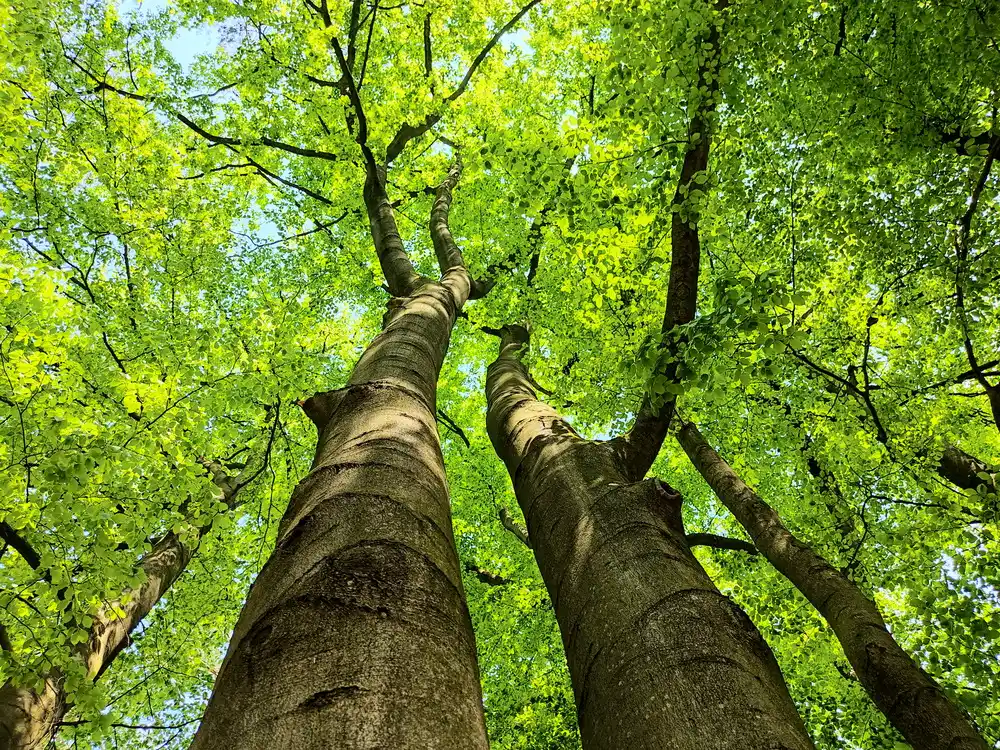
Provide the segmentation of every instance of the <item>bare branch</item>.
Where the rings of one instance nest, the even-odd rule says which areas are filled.
[[[502,37],[506,34],[534,7],[539,4],[542,0],[532,0],[522,8],[511,20],[497,31],[473,61],[459,86],[445,99],[446,103],[453,102],[464,93],[477,70]]]
[[[450,104],[459,98],[466,90],[473,76],[502,37],[507,33],[534,7],[542,0],[532,0],[528,4],[521,8],[516,15],[491,38],[473,61],[460,84],[449,96],[444,99],[444,104]],[[404,122],[387,147],[385,162],[387,166],[401,154],[408,142],[428,132],[442,117],[441,112],[429,113],[422,122],[414,126]],[[424,35],[425,45],[425,69],[430,77],[431,65],[429,14],[425,21]]]
[[[503,527],[529,549],[533,548],[532,547],[527,530],[515,521],[510,514],[506,507],[502,506],[499,509],[499,518]]]
[[[346,60],[348,69],[353,72],[356,56],[356,40],[360,25],[360,13],[362,0],[353,0],[351,11]]]
[[[993,139],[982,170],[972,192],[967,210],[959,221],[959,227],[955,242],[956,248],[956,270],[955,274],[956,298],[956,307],[964,338],[963,345],[972,371],[977,382],[983,387],[989,400],[995,424],[1000,430],[1000,387],[990,383],[977,359],[970,332],[965,302],[964,279],[966,275],[970,248],[971,226],[977,210],[982,192],[989,178],[993,164],[1000,150],[1000,135]]]
[[[471,448],[471,444],[463,428],[459,425],[445,412],[438,407],[437,412],[438,421],[446,427],[450,431],[463,441],[467,448]]]
[[[361,148],[368,168],[369,175],[374,175],[379,180],[377,164],[367,142],[368,136],[368,123],[350,67],[338,40],[333,37],[332,44],[344,78],[347,82],[348,96],[351,102],[358,121],[358,133],[355,140]]]
[[[431,13],[429,12],[424,16],[423,29],[424,57],[424,65],[425,77],[430,77],[432,72],[432,51],[431,28]]]
[[[741,551],[754,556],[759,554],[757,548],[750,542],[714,534],[710,533],[693,533],[685,535],[689,547],[700,546],[705,546],[717,549]]]

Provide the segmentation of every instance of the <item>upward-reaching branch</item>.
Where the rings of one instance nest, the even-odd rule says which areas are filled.
[[[465,92],[477,70],[502,37],[510,31],[534,7],[542,0],[532,0],[519,10],[517,14],[494,34],[474,60],[460,83],[453,92],[444,99],[444,105],[451,104]],[[387,147],[385,159],[386,166],[390,165],[403,151],[410,141],[428,132],[442,117],[442,112],[434,112],[427,115],[423,121],[415,125],[403,123]],[[425,46],[425,69],[429,77],[431,68],[430,27],[428,15],[425,22],[424,34]]]
[[[425,77],[430,77],[432,73],[432,61],[433,63],[432,52],[431,25],[431,14],[428,12],[424,17],[423,32],[424,54],[424,69]]]
[[[451,233],[449,223],[449,216],[454,190],[461,176],[462,164],[460,150],[455,148],[455,160],[449,170],[448,175],[435,191],[435,197],[430,216],[430,232],[442,276],[454,268],[467,268],[464,258]],[[482,283],[473,281],[470,276],[471,285],[470,299],[482,298],[492,286],[491,282]]]
[[[376,179],[382,180],[378,173],[378,166],[368,145],[368,126],[367,119],[353,76],[349,62],[346,58],[338,40],[333,37],[332,44],[345,81],[347,85],[347,92],[356,116],[358,125],[358,132],[356,136],[356,141],[361,148],[369,174],[375,174]]]
[[[688,146],[672,200],[671,237],[671,261],[665,310],[661,331],[665,334],[693,320],[696,312],[700,263],[700,240],[697,213],[686,207],[691,192],[699,187],[696,178],[707,170],[711,141],[712,119],[717,105],[720,53],[720,28],[713,19],[706,42],[709,54],[698,70],[697,91],[704,92],[690,119]],[[637,480],[642,478],[654,462],[668,430],[676,398],[675,394],[665,394],[663,403],[654,406],[648,393],[644,398],[630,433],[617,439],[618,447],[630,475]],[[668,366],[665,375],[671,383],[677,380],[678,364],[675,358]],[[728,0],[718,0],[714,7],[717,13],[728,7]]]
[[[349,29],[348,34],[348,45],[346,59],[347,67],[353,73],[356,57],[357,46],[356,42],[358,33],[360,26],[360,13],[362,0],[353,0],[352,4]]]
[[[977,210],[983,190],[989,178],[994,161],[1000,153],[1000,136],[995,136],[991,142],[985,163],[976,184],[973,189],[967,210],[960,219],[956,239],[956,270],[955,274],[956,292],[956,306],[963,335],[963,345],[972,371],[976,380],[984,390],[989,400],[995,424],[1000,430],[1000,385],[991,384],[979,364],[971,337],[965,303],[965,280],[970,252],[971,225]]]

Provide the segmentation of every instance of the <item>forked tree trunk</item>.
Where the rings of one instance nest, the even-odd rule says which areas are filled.
[[[937,684],[898,644],[888,630],[875,604],[848,578],[788,531],[775,511],[750,489],[708,443],[694,424],[688,423],[677,433],[678,440],[693,463],[719,498],[751,536],[758,550],[817,608],[833,629],[860,681],[880,710],[915,750],[986,750],[987,745],[961,710],[948,699]]]
[[[683,528],[680,496],[658,479],[633,481],[634,467],[626,466],[616,443],[584,441],[553,409],[538,401],[520,356],[527,345],[527,331],[518,325],[502,329],[501,354],[487,374],[488,430],[494,447],[507,466],[528,525],[528,533],[561,630],[576,700],[583,746],[588,750],[707,750],[805,749],[813,746],[793,704],[773,654],[745,613],[720,593],[688,549]]]
[[[438,191],[430,226],[443,274],[439,282],[417,276],[404,253],[381,178],[370,170],[365,195],[376,248],[393,297],[381,334],[371,342],[344,388],[314,396],[303,405],[320,432],[312,471],[295,489],[279,529],[276,548],[254,584],[238,622],[202,725],[191,748],[198,750],[443,749],[487,748],[475,644],[451,528],[449,496],[435,418],[436,385],[456,316],[474,285],[447,228],[448,209],[459,172],[456,166]]]
[[[201,536],[210,527],[194,528],[185,543],[173,532],[168,532],[138,564],[146,579],[141,585],[116,602],[103,608],[94,615],[88,639],[73,649],[75,657],[82,661],[88,679],[96,679],[104,673],[118,654],[129,645],[131,632],[182,574],[194,553]],[[0,750],[39,750],[48,746],[69,706],[66,700],[63,675],[57,670],[44,677],[43,688],[38,691],[8,683],[0,689]],[[223,500],[231,510],[239,506],[238,491],[256,476],[245,473],[236,479],[227,475],[220,464],[205,462],[215,482],[223,492]]]

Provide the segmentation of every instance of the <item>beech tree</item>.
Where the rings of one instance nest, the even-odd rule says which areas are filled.
[[[0,4],[0,299],[0,478],[0,745],[53,747],[380,746],[515,748],[767,746],[874,749],[995,746],[1000,739],[997,499],[998,320],[997,13],[981,2],[614,0],[489,0],[89,3]]]

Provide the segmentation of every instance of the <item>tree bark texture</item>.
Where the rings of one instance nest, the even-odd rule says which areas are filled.
[[[496,451],[508,467],[538,563],[560,625],[576,700],[583,745],[586,750],[802,749],[813,747],[788,693],[774,655],[744,612],[718,591],[689,550],[683,530],[680,496],[660,480],[631,481],[619,453],[608,444],[582,440],[552,408],[538,401],[520,356],[527,343],[527,332],[518,325],[502,329],[501,354],[487,371],[488,429]]]
[[[985,486],[987,493],[997,493],[997,473],[986,463],[954,446],[949,444],[945,449],[941,457],[937,468],[939,475],[962,489],[976,489],[981,485]],[[989,478],[984,478],[979,474],[984,474]]]
[[[880,710],[915,750],[986,750],[987,745],[961,710],[948,699],[934,680],[915,663],[890,634],[875,604],[848,578],[788,531],[775,511],[750,489],[708,443],[694,424],[688,423],[678,432],[678,440],[693,463],[722,502],[750,534],[758,550],[811,602],[830,624],[858,678]]]
[[[460,173],[456,167],[437,190],[431,232],[441,260],[442,276],[439,282],[417,276],[406,258],[380,178],[369,174],[365,195],[377,250],[393,296],[381,332],[367,348],[344,388],[311,397],[303,406],[320,431],[312,472],[296,486],[279,529],[275,550],[254,583],[237,626],[192,750],[263,750],[487,748],[475,644],[451,527],[449,495],[435,417],[437,381],[457,314],[474,286],[447,228],[447,211]]]

